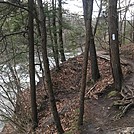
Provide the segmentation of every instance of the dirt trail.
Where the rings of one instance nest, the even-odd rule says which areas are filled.
[[[128,86],[132,88],[133,91],[134,89],[134,60],[126,59],[128,58],[121,57],[121,61],[120,59],[121,64],[129,66],[129,73],[126,77],[125,75],[124,81],[124,85]],[[102,51],[98,51],[97,53],[98,57],[104,58],[105,59],[110,60],[110,57],[107,52]]]
[[[113,106],[113,102],[118,100],[121,99],[117,96],[114,96],[109,98],[108,93],[103,96],[101,96],[97,99],[99,100],[92,99],[88,100],[85,101],[85,117],[87,121],[87,123],[85,123],[82,133],[83,134],[134,134],[134,108],[129,109],[125,115],[123,117],[116,119],[117,115],[120,114],[120,110],[117,108]],[[129,67],[129,74],[126,74],[128,75],[124,77],[123,84],[123,88],[125,89],[122,91],[126,93],[126,97],[128,93],[132,98],[133,100],[134,96],[134,61],[129,59],[121,58],[121,64],[126,65]],[[108,60],[110,60],[110,58],[107,52],[100,51],[98,52],[97,53],[98,57]],[[107,89],[110,93],[111,87]]]
[[[121,56],[120,61],[122,65],[126,65],[129,66],[129,73],[126,77],[125,75],[124,81],[124,85],[128,86],[132,88],[133,88],[132,90],[134,90],[134,66],[134,61],[123,57],[122,58]],[[98,51],[97,54],[98,57],[105,59],[110,61],[110,57],[107,52],[103,51]]]

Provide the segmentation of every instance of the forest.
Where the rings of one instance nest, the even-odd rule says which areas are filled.
[[[0,134],[134,134],[134,8],[134,4],[133,0],[0,0],[0,86]]]

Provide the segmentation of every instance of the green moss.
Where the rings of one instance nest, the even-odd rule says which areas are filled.
[[[117,96],[118,93],[119,92],[114,90],[108,93],[108,98],[114,97]]]

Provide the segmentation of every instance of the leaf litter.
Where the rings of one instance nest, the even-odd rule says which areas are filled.
[[[51,70],[52,81],[53,83],[53,88],[56,101],[57,108],[60,116],[62,125],[64,130],[71,133],[76,134],[74,133],[78,134],[77,127],[77,123],[79,107],[79,93],[81,84],[82,68],[83,58],[83,54],[80,55],[73,58],[71,58],[65,62],[60,65],[60,69],[58,72],[54,69]],[[92,108],[90,109],[91,106],[94,107],[96,100],[98,97],[97,93],[99,93],[103,91],[108,85],[112,85],[113,83],[112,74],[111,76],[110,62],[107,60],[98,57],[98,63],[101,77],[94,86],[91,80],[91,76],[90,59],[88,61],[87,77],[86,98],[89,98],[86,100],[85,107],[85,117],[86,117],[90,116],[90,112],[87,111],[91,110],[95,110]],[[48,99],[46,85],[44,89],[43,77],[39,82],[36,87],[37,89],[37,101],[38,111],[39,125],[35,132],[38,134],[57,134],[56,128],[55,127],[53,118],[51,113],[50,106]],[[22,93],[23,99],[23,103],[22,105],[23,113],[27,113],[30,117],[31,112],[30,103],[30,91],[31,90],[27,89]],[[125,75],[126,75],[128,71],[127,67],[122,65],[123,73]],[[97,110],[95,111],[91,111],[94,112],[100,112]],[[86,121],[88,121],[88,118],[86,118]],[[90,104],[92,103],[89,107],[89,102]],[[83,131],[83,133],[87,133],[85,132]],[[90,92],[88,91],[91,90]]]

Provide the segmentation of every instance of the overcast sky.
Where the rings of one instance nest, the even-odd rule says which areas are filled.
[[[67,0],[67,3],[69,4],[66,4],[63,6],[64,8],[69,10],[73,13],[77,13],[81,15],[83,14],[83,9],[82,5],[83,7],[82,0]],[[95,2],[94,3],[94,14],[92,15],[97,15],[98,8]],[[100,4],[99,2],[98,4]]]
[[[66,5],[65,3],[64,8],[69,10],[74,13],[78,13],[82,14],[83,13],[82,4],[82,0],[67,0],[68,5],[67,3]]]
[[[70,10],[70,12],[75,13],[77,13],[81,15],[83,14],[82,4],[82,0],[67,0],[65,1],[69,4],[65,4],[63,7],[66,9]],[[94,12],[93,15],[94,17],[97,16],[98,13],[97,12],[99,9],[95,1],[95,0],[94,1],[94,9],[93,7]],[[128,5],[129,1],[130,1],[131,5],[133,3],[134,5],[134,0],[130,0],[132,1],[128,0],[126,0],[126,3],[125,0],[122,0],[122,5],[121,6],[123,7]],[[134,6],[130,8],[129,9],[127,12],[127,18],[130,18],[131,15],[130,14],[132,11],[134,14]],[[99,4],[101,3],[97,0],[98,4]]]

